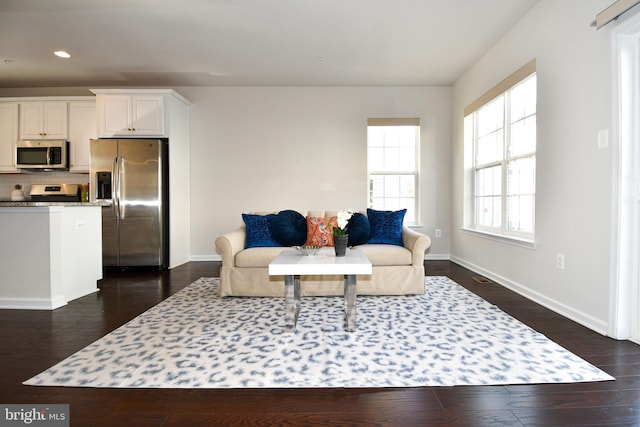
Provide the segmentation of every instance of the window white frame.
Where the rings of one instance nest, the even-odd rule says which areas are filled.
[[[369,118],[367,124],[367,134],[368,208],[380,210],[398,210],[406,208],[405,223],[409,225],[418,225],[420,216],[419,208],[420,204],[420,122],[419,118]]]
[[[517,116],[512,117],[512,107],[518,106],[516,96],[519,90],[527,88],[534,91],[533,96],[537,97],[537,78],[534,59],[465,108],[464,134],[465,138],[465,229],[488,236],[531,244],[535,241],[535,220],[536,124],[536,98],[526,111],[519,111]],[[525,128],[526,139],[514,137],[518,126]],[[530,101],[531,93],[525,98]],[[512,175],[515,170],[519,175]]]

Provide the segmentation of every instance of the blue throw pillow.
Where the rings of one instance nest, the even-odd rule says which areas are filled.
[[[367,217],[363,213],[356,212],[349,220],[347,225],[348,241],[348,246],[353,246],[366,244],[369,241],[371,233],[370,223]]]
[[[279,212],[271,222],[273,238],[283,246],[296,246],[305,245],[307,238],[307,226],[306,217],[299,213],[293,210],[284,210]]]
[[[379,211],[372,209],[367,209],[367,216],[369,220],[371,228],[371,236],[368,243],[375,244],[389,244],[403,246],[402,237],[403,220],[406,213],[406,208],[398,211]]]
[[[245,224],[246,232],[246,241],[245,246],[246,248],[259,247],[276,247],[281,246],[277,241],[273,239],[271,231],[271,222],[276,215],[272,214],[265,215],[245,214],[243,212],[242,217]]]

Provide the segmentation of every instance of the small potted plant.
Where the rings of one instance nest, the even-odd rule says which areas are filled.
[[[347,235],[348,222],[353,215],[354,212],[350,209],[345,210],[341,211],[337,214],[337,222],[338,226],[333,228],[334,238],[334,245],[335,253],[337,257],[345,256],[348,243],[348,233]]]

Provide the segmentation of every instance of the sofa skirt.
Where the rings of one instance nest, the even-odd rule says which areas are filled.
[[[424,278],[425,274],[424,266],[405,265],[407,266],[373,266],[371,275],[357,275],[357,295],[401,295],[424,294],[425,290]],[[241,296],[284,297],[284,276],[269,276],[267,268],[263,267],[226,267],[222,266],[221,271],[220,296]],[[331,296],[344,295],[344,281],[342,275],[324,275],[320,276],[310,275],[302,276],[301,277],[301,296]]]

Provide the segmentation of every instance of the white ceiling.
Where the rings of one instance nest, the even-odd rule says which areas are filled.
[[[38,87],[147,86],[368,86],[450,85],[540,0],[1,0],[0,5],[0,88]],[[52,51],[66,49],[73,57],[65,60],[55,57]]]

